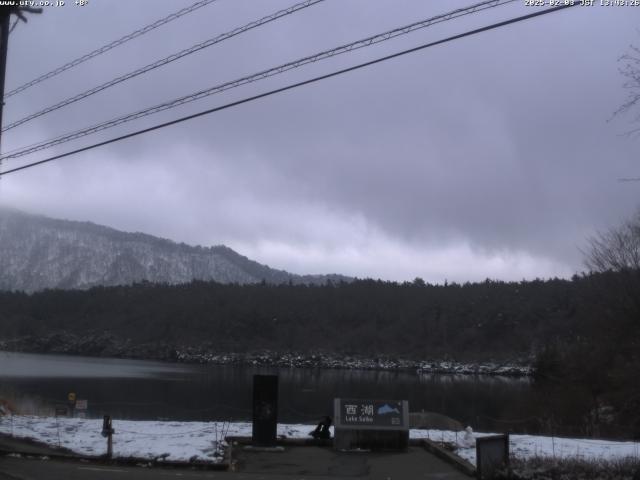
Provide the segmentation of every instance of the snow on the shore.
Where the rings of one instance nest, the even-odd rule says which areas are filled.
[[[586,460],[598,460],[602,459],[611,460],[621,459],[629,457],[640,458],[640,442],[611,441],[598,439],[586,439],[510,434],[510,452],[512,456],[523,459],[535,457],[570,458]],[[476,465],[476,453],[475,446],[469,449],[462,446],[464,432],[459,432],[432,430],[410,430],[410,438],[428,438],[436,442],[443,442],[453,445],[458,445],[455,453],[472,464]],[[496,433],[487,433],[473,432],[475,438],[492,435]]]
[[[161,459],[171,461],[221,461],[218,448],[227,436],[251,436],[252,423],[233,422],[130,421],[114,419],[112,425],[115,431],[113,438],[113,446],[114,456],[147,459]],[[55,447],[63,447],[81,455],[98,456],[106,454],[107,440],[102,435],[102,419],[83,419],[79,418],[22,416],[0,416],[0,433],[22,438],[30,438]],[[279,424],[278,435],[284,435],[289,438],[305,438],[314,427],[308,425]]]
[[[163,459],[169,461],[200,461],[217,462],[222,460],[218,447],[222,445],[225,436],[251,436],[251,423],[154,421],[113,420],[114,435],[113,440],[114,455],[118,457],[133,457],[143,459]],[[106,439],[101,435],[102,419],[61,418],[26,416],[0,417],[0,433],[22,438],[30,438],[54,446],[61,446],[83,455],[98,456],[106,453]],[[550,437],[526,435],[510,435],[510,448],[512,455],[521,458],[544,456],[560,458],[601,459],[619,459],[627,457],[640,458],[640,443],[585,439]],[[411,429],[410,438],[428,438],[434,441],[458,445],[457,454],[475,466],[475,448],[462,448],[464,432]],[[314,426],[299,424],[278,424],[278,434],[290,438],[306,438]],[[491,434],[474,432],[475,438]]]

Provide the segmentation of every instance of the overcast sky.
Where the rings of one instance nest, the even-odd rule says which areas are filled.
[[[587,236],[615,225],[631,215],[640,205],[640,182],[617,182],[618,177],[640,177],[639,140],[621,135],[632,127],[630,115],[609,119],[626,97],[617,59],[640,41],[640,7],[576,7],[427,49],[380,64],[5,177],[0,182],[0,204],[55,217],[96,222],[127,231],[140,231],[192,244],[224,244],[257,261],[297,273],[332,273],[406,281],[419,276],[430,282],[569,276],[584,269],[581,252]],[[470,4],[468,0],[328,0],[236,37],[2,134],[4,152],[40,141],[320,51]],[[6,91],[194,2],[146,0],[90,0],[82,8],[67,0],[65,7],[45,7],[43,14],[18,24],[9,39]],[[276,0],[219,0],[5,101],[4,125],[143,65],[295,3]],[[22,159],[4,162],[5,169],[324,73],[535,10],[522,1],[430,27],[393,40],[241,87]]]

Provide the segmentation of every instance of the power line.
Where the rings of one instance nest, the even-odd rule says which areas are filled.
[[[5,99],[10,97],[76,66],[86,61],[147,33],[157,28],[181,17],[209,4],[217,0],[200,0],[190,6],[184,8],[131,33],[109,43],[66,64],[40,76],[16,88],[5,94]]]
[[[80,138],[131,121],[185,104],[218,93],[250,83],[274,76],[299,67],[395,38],[429,26],[480,11],[514,2],[515,0],[488,0],[480,3],[456,10],[378,34],[318,53],[256,73],[230,81],[136,112],[129,114],[74,132],[66,134],[32,145],[20,148],[4,155],[0,159],[16,158]]]
[[[503,21],[486,26],[415,47],[336,71],[299,82],[246,98],[167,122],[87,146],[81,148],[8,170],[0,173],[0,177],[50,162],[99,147],[166,127],[233,107],[320,81],[399,57],[441,44],[505,26],[579,5],[578,2],[538,11],[533,13]]]
[[[261,26],[321,2],[325,0],[306,0],[252,22],[197,44],[149,64],[71,97],[14,122],[3,128],[2,131],[9,130],[41,116],[81,100],[116,85],[163,66],[189,55],[219,43],[250,30]]]

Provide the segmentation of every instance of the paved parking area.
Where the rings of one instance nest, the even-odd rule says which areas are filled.
[[[234,450],[235,470],[240,473],[253,474],[278,474],[284,477],[305,478],[339,478],[396,479],[439,479],[466,480],[470,478],[449,464],[438,458],[421,447],[410,447],[407,452],[392,453],[354,452],[342,453],[327,447],[294,446],[274,451],[259,451],[239,447]]]
[[[144,480],[164,477],[259,480],[328,480],[337,479],[416,480],[422,479],[465,480],[471,478],[431,453],[421,446],[412,446],[405,452],[339,452],[330,447],[305,444],[284,445],[274,449],[257,449],[237,444],[233,447],[232,468],[228,471],[203,471],[184,466],[170,468],[156,466],[149,468],[119,463],[108,464],[55,456],[61,451],[41,445],[0,436],[0,446],[5,451],[21,451],[35,456],[0,456],[0,480],[9,479],[30,480],[44,478],[49,480],[102,479],[129,479]]]

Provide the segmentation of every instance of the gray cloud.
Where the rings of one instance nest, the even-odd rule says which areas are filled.
[[[639,184],[615,182],[618,177],[638,175],[637,141],[618,135],[629,127],[623,117],[606,122],[624,97],[616,60],[637,38],[638,8],[580,7],[447,44],[366,69],[11,176],[0,181],[0,202],[55,216],[90,220],[129,230],[140,230],[192,243],[224,243],[265,263],[303,273],[337,271],[353,275],[408,279],[418,275],[432,281],[567,275],[582,269],[580,248],[586,235],[615,224],[636,209]],[[358,38],[462,6],[465,2],[394,2],[327,2],[212,48],[4,134],[4,151],[110,118]],[[11,121],[72,94],[287,5],[284,1],[256,2],[219,0],[206,8],[7,101],[5,120]],[[7,78],[8,89],[174,10],[176,2],[137,2],[127,9],[98,1],[85,7],[52,8],[12,33]],[[403,38],[219,95],[96,136],[105,138],[275,87],[532,10],[518,3],[430,28]]]

